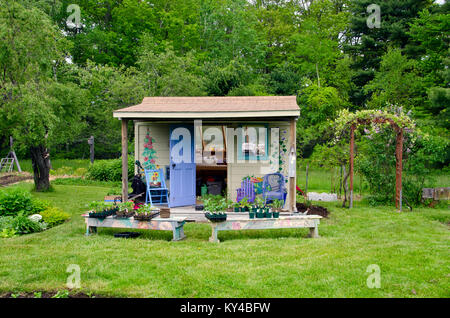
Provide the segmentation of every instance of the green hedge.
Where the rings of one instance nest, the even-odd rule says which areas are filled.
[[[86,175],[88,179],[100,181],[121,181],[122,177],[122,159],[113,159],[111,160],[98,160],[93,163],[88,169],[87,175]],[[134,175],[134,158],[130,157],[128,160],[128,179],[131,179]]]

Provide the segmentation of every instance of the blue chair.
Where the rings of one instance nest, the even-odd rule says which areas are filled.
[[[239,202],[245,197],[249,200],[246,202],[253,203],[255,200],[256,194],[254,189],[254,185],[253,182],[251,182],[250,178],[245,178],[241,183],[241,188],[237,189],[236,188],[237,194],[237,202]]]
[[[144,169],[145,176],[146,182],[146,195],[145,204],[148,204],[149,201],[151,205],[156,204],[169,204],[168,195],[168,190],[165,184],[165,180],[164,176],[163,169]]]
[[[271,202],[276,199],[281,200],[285,202],[286,197],[285,192],[286,194],[285,187],[285,180],[284,176],[280,173],[271,173],[273,174],[268,174],[264,176],[263,180],[262,191],[262,196],[265,203]]]

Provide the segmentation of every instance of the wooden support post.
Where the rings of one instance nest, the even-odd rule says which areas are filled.
[[[354,171],[354,135],[355,125],[351,125],[350,145],[350,153],[349,172],[350,176],[349,203],[349,208],[353,208],[353,183],[354,175],[353,177]]]
[[[403,145],[403,129],[399,127],[399,131],[397,131],[396,144],[396,187],[395,200],[396,208],[400,210],[401,212],[402,180],[402,167]]]
[[[289,207],[289,211],[294,212],[296,212],[296,160],[294,169],[295,173],[294,175],[290,175],[289,182],[289,201],[290,205]],[[290,123],[290,137],[291,145],[290,149],[293,150],[295,156],[296,158],[296,125],[297,119],[292,119]]]
[[[122,130],[121,128],[122,136],[122,202],[126,202],[128,199],[128,135],[127,137],[128,120],[126,119],[122,119]]]

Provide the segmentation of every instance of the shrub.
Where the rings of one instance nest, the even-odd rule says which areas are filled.
[[[11,228],[6,228],[0,231],[0,238],[8,238],[16,236],[17,233],[15,229]]]
[[[69,214],[55,207],[48,207],[48,208],[41,212],[40,211],[40,215],[43,217],[43,221],[48,224],[49,228],[60,224],[65,222],[70,217]]]
[[[27,234],[31,233],[38,232],[44,229],[45,225],[44,226],[37,222],[30,220],[27,216],[23,214],[20,214],[14,218],[13,221],[13,228],[20,234]]]
[[[103,181],[121,181],[122,175],[122,163],[121,159],[113,159],[111,160],[98,160],[93,163],[89,168],[86,177],[92,180]],[[134,174],[134,158],[130,157],[128,160],[128,178],[131,179]]]
[[[2,216],[4,217],[0,217],[0,231],[4,230],[5,229],[9,229],[13,228],[13,223],[14,217],[10,216]]]
[[[421,201],[422,188],[427,187],[434,187],[435,181],[431,172],[433,168],[437,167],[445,162],[449,152],[450,144],[446,139],[438,136],[422,135],[416,132],[405,134],[403,152],[403,162],[402,193],[403,197],[410,205],[418,205]],[[368,198],[370,205],[379,205],[390,204],[394,201],[395,189],[395,147],[396,143],[395,139],[395,135],[391,128],[378,131],[360,146],[361,154],[357,159],[357,167],[368,183],[371,196]]]
[[[108,196],[118,195],[122,195],[121,194],[122,189],[121,188],[117,188],[116,187],[109,189],[107,193]]]
[[[72,175],[74,171],[72,167],[63,166],[55,170],[51,170],[50,173],[52,175],[60,175],[58,176],[67,175]]]
[[[32,199],[33,209],[33,213],[31,214],[38,214],[43,211],[50,207],[51,207],[51,203],[47,201],[39,199]]]
[[[21,214],[27,216],[35,213],[35,209],[32,198],[31,194],[27,191],[21,188],[16,187],[14,188],[8,189],[0,192],[0,216],[15,216]]]
[[[86,168],[77,168],[73,173],[74,176],[79,176],[81,177],[86,175],[88,171]]]

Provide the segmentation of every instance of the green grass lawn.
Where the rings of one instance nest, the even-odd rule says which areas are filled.
[[[84,221],[80,216],[88,201],[102,199],[109,187],[62,185],[56,185],[54,192],[32,194],[37,197],[51,201],[56,205],[71,213],[71,221],[44,232],[0,240],[0,292],[53,291],[64,289],[69,274],[65,271],[70,264],[78,264],[81,269],[81,291],[108,296],[176,297],[450,297],[450,240],[449,231],[450,213],[448,209],[417,209],[413,212],[398,214],[391,208],[370,208],[357,201],[353,210],[339,208],[337,203],[324,204],[332,211],[330,219],[323,220],[319,228],[321,239],[306,239],[308,230],[265,230],[219,232],[222,243],[217,245],[208,242],[210,227],[205,224],[187,224],[185,228],[186,240],[179,242],[170,242],[173,233],[164,231],[142,231],[141,237],[134,239],[113,238],[113,233],[121,230],[99,229],[99,235],[85,237]],[[377,264],[381,270],[381,289],[367,288],[367,266]],[[20,185],[31,189],[31,184]]]

